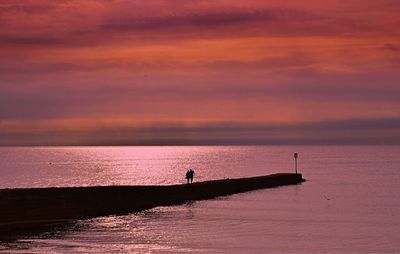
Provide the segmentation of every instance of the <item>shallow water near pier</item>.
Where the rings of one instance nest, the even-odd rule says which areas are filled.
[[[293,152],[299,152],[299,170],[308,181],[299,185],[260,190],[207,200],[192,202],[177,206],[161,207],[122,216],[110,216],[78,221],[36,234],[22,236],[13,242],[0,242],[0,253],[225,253],[400,253],[400,146],[183,146],[165,147],[70,147],[0,148],[0,188],[66,186],[121,185],[160,185],[185,183],[184,174],[189,167],[196,171],[195,181],[263,175],[279,172],[294,172]]]

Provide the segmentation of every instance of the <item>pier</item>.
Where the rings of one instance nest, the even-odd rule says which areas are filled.
[[[301,174],[285,173],[280,173],[271,175],[236,179],[227,179],[176,185],[158,186],[105,186],[83,187],[44,188],[12,189],[0,189],[0,232],[2,236],[9,232],[22,231],[41,226],[61,223],[73,220],[89,218],[101,216],[125,214],[161,206],[176,205],[191,201],[206,199],[265,188],[270,188],[280,186],[298,184],[304,181]]]

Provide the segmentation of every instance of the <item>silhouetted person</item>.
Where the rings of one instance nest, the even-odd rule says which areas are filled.
[[[190,176],[191,174],[189,169],[186,173],[186,177],[185,178],[187,179],[187,183],[189,183],[190,179]]]
[[[190,182],[192,183],[193,181],[194,176],[194,172],[191,168],[189,171]]]

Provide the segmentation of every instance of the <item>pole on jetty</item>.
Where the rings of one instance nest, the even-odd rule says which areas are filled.
[[[297,165],[298,153],[294,153],[295,165],[295,172],[297,175]]]

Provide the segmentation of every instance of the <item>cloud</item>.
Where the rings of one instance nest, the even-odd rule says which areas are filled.
[[[400,50],[400,46],[395,44],[389,43],[386,44],[381,47],[382,50],[385,50],[395,52],[399,52]]]
[[[376,131],[382,134],[378,119],[400,116],[398,97],[400,93],[398,67],[399,60],[398,5],[393,1],[371,2],[354,0],[338,5],[336,0],[319,1],[241,1],[237,0],[221,1],[123,1],[92,0],[88,1],[0,0],[0,119],[4,121],[21,120],[28,128],[33,121],[57,120],[81,118],[110,118],[151,119],[156,122],[168,119],[209,121],[209,125],[188,128],[178,125],[116,128],[112,121],[93,133],[87,130],[78,133],[48,128],[34,137],[26,131],[25,136],[9,132],[9,140],[24,142],[24,138],[33,143],[66,143],[72,136],[77,144],[89,136],[88,144],[125,144],[124,136],[129,137],[126,142],[131,143],[135,140],[142,144],[164,143],[239,143],[257,143],[258,139],[250,133],[261,133],[261,143],[310,143],[337,139],[344,143],[359,139],[369,136],[374,137]],[[353,118],[372,119],[373,123],[356,121],[343,123],[335,120]],[[292,123],[277,128],[270,123]],[[297,126],[297,122],[313,122],[313,124]],[[250,125],[252,121],[261,122],[266,125]],[[313,139],[310,130],[319,134]],[[388,126],[397,126],[389,121]],[[208,132],[214,136],[207,137]]]
[[[259,10],[261,11],[229,12],[205,13],[185,15],[178,15],[151,17],[135,18],[131,17],[125,18],[115,18],[112,20],[105,23],[101,26],[103,30],[112,31],[139,31],[158,30],[167,29],[190,28],[212,28],[216,26],[238,24],[251,22],[270,21],[276,21],[279,17],[275,11]]]
[[[8,3],[4,3],[4,0],[0,3],[0,13],[17,13],[36,14],[45,13],[51,11],[55,9],[55,4],[50,2],[35,3],[31,3],[28,1],[21,2],[19,1],[9,1]]]
[[[9,45],[14,46],[18,45],[27,46],[43,46],[60,45],[65,44],[65,40],[59,38],[51,37],[47,37],[46,35],[40,36],[36,35],[30,36],[23,36],[20,35],[16,36],[4,36],[0,37],[0,45],[4,45],[2,46]]]
[[[14,144],[25,145],[175,145],[202,144],[206,145],[229,144],[275,144],[394,144],[400,144],[400,118],[386,118],[382,119],[360,119],[294,124],[286,124],[274,125],[256,123],[214,122],[198,124],[189,126],[177,123],[154,123],[143,126],[125,126],[115,127],[105,126],[100,123],[93,122],[97,127],[89,130],[81,129],[70,130],[57,128],[40,130],[36,126],[34,131],[29,131],[29,125],[34,126],[38,124],[31,122],[12,124],[3,122],[3,126],[11,125],[14,129],[7,129],[0,124],[0,145],[10,145]]]
[[[398,77],[384,73],[342,74],[326,74],[315,72],[303,74],[292,74],[284,73],[285,79],[279,79],[280,74],[252,72],[247,74],[243,70],[231,73],[219,73],[215,76],[197,77],[193,73],[177,74],[172,73],[152,75],[133,74],[122,79],[106,75],[84,76],[87,80],[77,80],[75,72],[71,77],[66,77],[64,72],[58,73],[51,79],[38,78],[19,85],[15,84],[0,86],[0,119],[52,119],[82,117],[89,117],[93,115],[124,115],[135,117],[144,115],[153,116],[167,115],[178,118],[184,118],[190,115],[194,118],[223,117],[246,120],[250,114],[266,119],[274,119],[279,115],[286,118],[293,118],[293,113],[308,120],[316,117],[323,118],[354,117],[365,116],[376,117],[383,114],[400,114],[398,103],[398,95],[400,91],[398,84]],[[257,75],[256,79],[251,75]]]
[[[259,59],[229,59],[225,60],[203,57],[195,61],[185,61],[185,59],[171,59],[167,57],[159,59],[150,59],[146,58],[142,59],[124,59],[111,57],[99,60],[93,59],[82,59],[81,61],[67,60],[53,60],[40,62],[28,61],[24,58],[15,56],[8,62],[0,63],[0,75],[18,75],[18,77],[29,75],[30,76],[40,76],[45,74],[54,73],[94,72],[112,70],[114,69],[125,70],[147,71],[156,69],[159,70],[170,71],[178,68],[188,70],[210,69],[219,70],[258,70],[281,71],[287,70],[292,68],[297,69],[311,68],[316,61],[309,56],[302,54],[291,54],[284,56],[263,58]],[[11,57],[8,53],[4,58]],[[47,44],[47,39],[42,42]],[[29,43],[29,39],[26,43]]]
[[[391,13],[387,14],[388,18],[377,20],[377,16],[369,15],[374,10],[368,9],[363,13],[355,11],[347,11],[327,12],[311,6],[305,3],[295,3],[291,9],[289,4],[268,4],[256,1],[249,5],[223,1],[211,4],[207,1],[191,1],[187,4],[177,7],[176,3],[170,4],[163,1],[157,1],[144,3],[140,1],[98,1],[59,1],[55,3],[51,1],[29,2],[10,2],[0,7],[0,12],[4,13],[2,18],[3,24],[0,34],[0,46],[20,46],[46,47],[50,46],[65,47],[81,47],[101,45],[114,45],[122,42],[139,43],[166,43],[178,40],[254,37],[287,36],[291,37],[306,36],[349,36],[356,37],[374,34],[396,34],[395,29],[389,29]],[[370,18],[364,19],[368,14]]]

